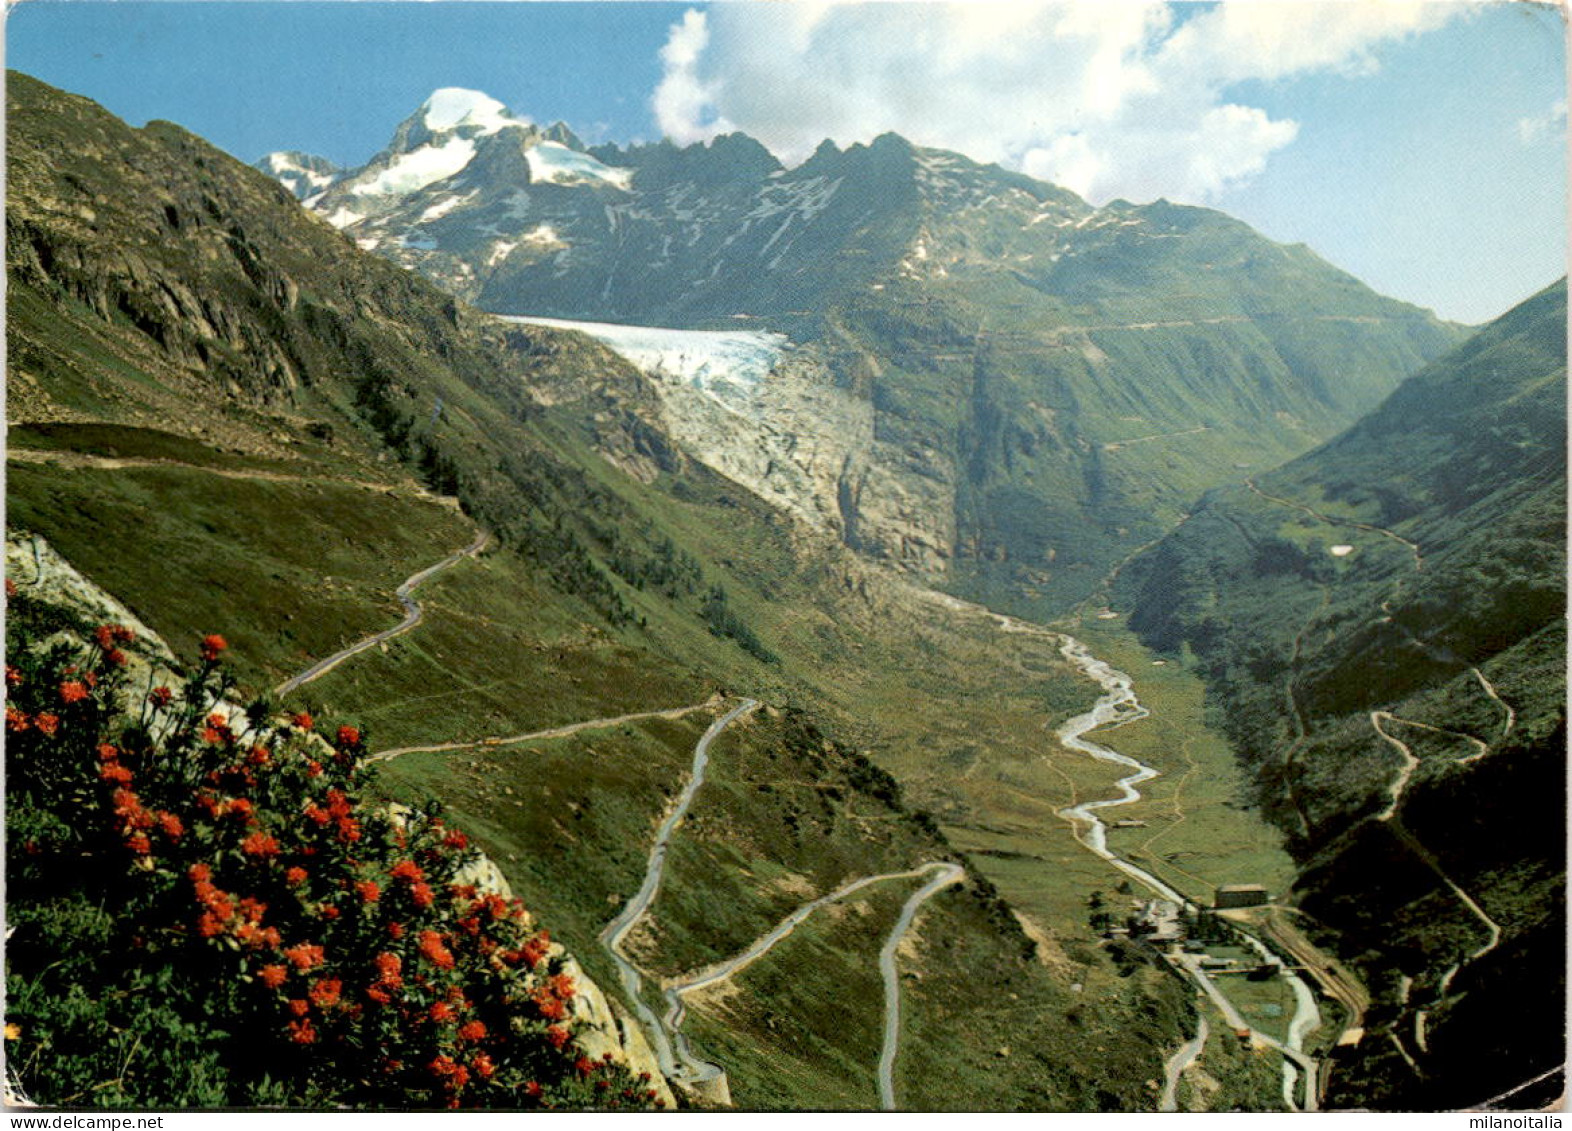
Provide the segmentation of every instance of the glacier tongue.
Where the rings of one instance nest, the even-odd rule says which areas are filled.
[[[655,376],[673,380],[698,388],[716,399],[739,409],[777,364],[790,343],[783,333],[755,330],[701,331],[523,316],[499,316],[511,322],[579,331],[602,342],[634,365]]]

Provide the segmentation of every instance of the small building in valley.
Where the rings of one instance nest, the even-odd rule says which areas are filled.
[[[1214,908],[1219,909],[1239,908],[1261,906],[1268,902],[1268,893],[1261,884],[1233,884],[1220,886],[1215,893]]]

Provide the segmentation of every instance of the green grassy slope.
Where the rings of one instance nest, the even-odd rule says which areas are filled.
[[[1465,1106],[1522,1081],[1561,1057],[1562,979],[1558,971],[1564,902],[1565,283],[1531,299],[1404,384],[1380,408],[1331,443],[1246,487],[1213,493],[1177,532],[1126,569],[1116,594],[1145,640],[1165,650],[1193,652],[1221,721],[1255,782],[1258,799],[1287,834],[1302,869],[1296,895],[1320,937],[1362,967],[1376,993],[1370,1028],[1416,1045],[1416,1013],[1425,1012],[1429,1052],[1417,1054],[1425,1077],[1416,1077],[1384,1039],[1333,1075],[1340,1102],[1384,1106]],[[1413,769],[1385,732],[1412,751]]]
[[[838,300],[830,323],[851,355],[879,359],[868,383],[881,437],[905,442],[938,476],[953,467],[957,539],[949,572],[951,588],[1030,616],[1056,615],[1087,595],[1117,561],[1179,521],[1196,496],[1249,470],[1270,468],[1333,436],[1428,360],[1459,340],[1460,331],[1417,309],[1383,298],[1300,247],[1277,245],[1221,213],[1160,203],[1139,207],[1120,204],[1071,224],[984,224],[985,207],[923,213],[930,246],[918,272],[891,269],[874,289]]]

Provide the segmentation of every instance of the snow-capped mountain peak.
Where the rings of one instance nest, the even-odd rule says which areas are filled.
[[[472,129],[479,135],[489,135],[510,127],[526,128],[534,125],[529,119],[516,116],[502,103],[479,91],[456,87],[448,87],[435,90],[421,108],[421,118],[426,129],[434,134],[453,130]]]
[[[277,151],[264,156],[255,166],[283,183],[299,200],[321,193],[341,177],[343,171],[326,159],[294,151]]]

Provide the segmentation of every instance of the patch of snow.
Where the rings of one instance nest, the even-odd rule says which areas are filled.
[[[570,245],[560,237],[552,226],[545,224],[541,224],[522,236],[523,242],[549,249],[565,249]]]
[[[396,157],[388,167],[369,180],[352,186],[349,191],[356,195],[402,195],[414,192],[455,175],[468,165],[475,153],[475,143],[467,138],[451,137],[440,145],[426,145]]]
[[[796,217],[795,213],[787,215],[785,220],[773,234],[760,251],[761,256],[768,252],[773,245],[775,244],[791,225]]]
[[[499,240],[494,243],[486,261],[486,266],[494,267],[508,256],[519,244],[515,241]]]
[[[746,400],[776,366],[789,341],[783,333],[758,330],[699,331],[521,316],[500,316],[511,322],[580,331],[598,340],[641,369],[653,375],[693,386],[726,405]]]
[[[1331,545],[1329,552],[1335,557],[1343,557],[1352,553],[1355,548],[1351,545],[1345,544]]]
[[[803,221],[809,220],[824,210],[845,179],[837,178],[831,182],[821,175],[788,184],[766,186],[758,195],[758,202],[744,218],[748,221],[765,219],[790,211]]]
[[[462,196],[458,195],[445,198],[432,205],[423,211],[417,222],[422,223],[438,219],[459,207],[473,200],[479,194],[473,191]]]
[[[269,170],[276,178],[283,179],[287,178],[303,182],[318,189],[324,189],[333,183],[335,176],[309,169],[290,158],[285,152],[275,152],[267,155],[265,159]]]
[[[608,166],[590,156],[553,141],[544,141],[525,151],[533,182],[562,184],[603,183],[624,191],[630,190],[633,170]]]
[[[369,251],[374,250],[379,246],[381,241],[379,237],[365,237],[363,238],[357,238],[355,242],[361,249]]]
[[[308,209],[314,209],[326,193],[320,192],[302,199],[302,206]]]
[[[506,216],[511,219],[523,219],[527,217],[529,212],[530,198],[528,193],[521,189],[517,189],[506,199]]]
[[[337,228],[342,229],[363,219],[364,217],[346,208],[341,207],[333,213],[325,217],[327,222]]]
[[[423,106],[423,124],[433,133],[465,127],[476,127],[481,134],[492,134],[508,127],[524,127],[532,124],[526,119],[515,118],[502,103],[479,91],[455,87],[436,89]]]

